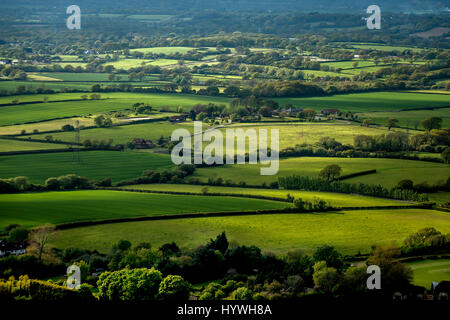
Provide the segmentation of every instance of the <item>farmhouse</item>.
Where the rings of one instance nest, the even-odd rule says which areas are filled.
[[[339,113],[339,110],[337,109],[323,109],[321,112],[321,114],[326,115],[335,115]]]
[[[186,115],[176,115],[178,116],[174,116],[170,117],[169,121],[173,123],[177,123],[186,121]]]
[[[17,243],[9,243],[4,240],[0,240],[0,257],[2,257],[10,255],[18,255],[25,254],[26,252],[26,244],[21,242]]]
[[[140,138],[134,138],[133,141],[132,141],[135,146],[136,149],[149,149],[155,147],[155,145],[151,140],[147,140]]]
[[[285,111],[287,113],[291,116],[295,116],[300,112],[304,110],[301,108],[291,108],[293,107],[289,108],[285,110],[282,111]]]

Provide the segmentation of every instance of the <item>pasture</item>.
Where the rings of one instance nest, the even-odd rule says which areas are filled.
[[[342,167],[342,174],[345,175],[368,170],[376,169],[377,173],[346,179],[345,182],[360,182],[370,184],[378,184],[388,187],[393,187],[401,180],[410,179],[417,183],[425,181],[432,183],[445,179],[450,176],[450,166],[445,164],[410,160],[393,159],[359,158],[332,158],[310,157],[303,157],[299,158],[293,158],[281,159],[279,163],[279,172],[277,176],[260,176],[260,165],[252,165],[248,164],[238,165],[228,165],[215,168],[199,168],[193,176],[205,181],[209,178],[221,178],[225,181],[229,179],[236,183],[243,181],[250,185],[259,185],[265,182],[268,183],[276,181],[278,176],[300,175],[303,176],[318,177],[320,170],[331,164],[337,164]]]
[[[316,122],[314,123],[275,123],[243,124],[234,124],[230,126],[227,126],[227,128],[234,128],[241,127],[244,131],[250,129],[254,129],[258,131],[260,129],[278,129],[280,138],[280,150],[290,147],[294,147],[298,144],[315,144],[322,138],[331,137],[344,144],[348,144],[353,145],[354,139],[357,135],[365,135],[374,136],[388,133],[387,127],[369,127],[341,122],[330,123],[326,122]],[[268,133],[268,142],[270,145],[270,133]],[[226,128],[220,130],[226,133]],[[396,129],[394,130],[404,131],[400,129]]]
[[[337,207],[361,207],[384,206],[403,206],[408,205],[408,203],[394,200],[356,195],[341,194],[337,193],[301,191],[270,189],[243,188],[214,186],[207,186],[207,193],[239,194],[246,195],[252,195],[282,198],[286,198],[288,194],[296,198],[302,198],[303,200],[313,202],[316,197],[326,201],[332,206]],[[168,191],[177,192],[201,193],[205,186],[197,185],[171,184],[150,184],[146,185],[133,185],[121,187],[126,190]]]
[[[414,277],[413,282],[415,285],[422,286],[429,290],[432,282],[439,282],[443,280],[450,280],[450,259],[440,259],[438,260],[423,260],[411,262],[407,263],[413,271]]]
[[[218,212],[266,209],[281,209],[290,205],[286,203],[264,200],[227,197],[214,197],[154,194],[97,190],[87,191],[67,191],[17,194],[0,194],[0,206],[2,210],[0,217],[0,230],[10,224],[16,223],[26,227],[31,227],[47,223],[58,224],[80,221],[90,221],[119,218],[127,218],[186,213]],[[191,203],[187,207],[186,203]]]
[[[47,178],[70,174],[74,174],[86,177],[90,179],[101,179],[110,177],[114,183],[127,179],[135,178],[139,177],[144,170],[165,170],[173,167],[171,160],[169,155],[140,152],[95,151],[80,152],[81,163],[78,164],[73,162],[73,152],[38,154],[33,154],[6,156],[0,157],[0,178],[7,178],[19,176],[27,176],[32,183],[43,184]],[[54,145],[56,146],[63,147],[63,145]]]
[[[371,119],[373,123],[382,125],[386,125],[387,120],[391,118],[398,119],[400,126],[405,127],[408,125],[410,128],[414,128],[416,124],[421,129],[421,121],[426,117],[439,117],[443,119],[442,124],[443,128],[450,127],[450,96],[448,102],[449,108],[442,108],[430,110],[423,110],[401,111],[397,111],[391,112],[387,111],[383,112],[367,112],[357,114],[361,118]]]
[[[408,108],[418,108],[446,106],[450,105],[450,100],[449,96],[437,94],[430,94],[406,92],[372,92],[368,93],[360,93],[320,97],[300,98],[279,98],[275,99],[280,105],[287,104],[292,104],[295,106],[306,108],[311,108],[319,111],[323,109],[336,108],[342,111],[360,112],[381,111],[397,111]]]
[[[369,253],[372,245],[393,244],[401,244],[406,237],[424,227],[432,226],[444,233],[450,232],[450,214],[431,210],[409,209],[400,210],[368,210],[331,213],[299,214],[279,214],[255,216],[243,216],[183,219],[158,221],[134,222],[93,226],[56,232],[50,244],[59,248],[74,246],[81,248],[109,252],[113,243],[125,238],[135,244],[144,241],[150,242],[153,247],[158,247],[165,243],[175,241],[181,248],[192,248],[201,245],[221,232],[225,231],[230,242],[245,245],[255,245],[266,251],[281,253],[298,249],[310,252],[319,246],[326,244],[333,245],[344,254]]]
[[[0,152],[20,151],[29,150],[41,150],[52,149],[63,148],[66,146],[62,145],[58,145],[49,143],[42,143],[23,141],[10,140],[4,139],[0,139]]]
[[[180,128],[190,130],[192,133],[193,129],[193,124],[188,122],[189,123],[172,124],[168,122],[154,122],[152,123],[132,124],[124,126],[115,126],[107,128],[98,128],[82,130],[80,132],[80,138],[82,142],[87,139],[94,140],[103,140],[108,141],[109,139],[113,139],[113,144],[125,143],[129,142],[135,138],[143,138],[152,140],[156,140],[162,136],[166,137],[170,137],[173,131]],[[74,141],[75,133],[73,132],[62,132],[51,134],[54,139],[65,141]],[[33,135],[33,138],[44,139],[47,134],[39,134],[37,135]]]

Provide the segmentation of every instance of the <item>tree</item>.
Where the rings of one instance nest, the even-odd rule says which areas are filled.
[[[153,268],[149,269],[145,268],[140,268],[136,269],[124,269],[112,272],[105,272],[101,274],[97,283],[99,293],[98,295],[101,300],[118,301],[148,301],[155,300],[161,283],[162,277],[161,272]]]
[[[313,258],[315,262],[324,261],[328,267],[332,267],[337,269],[341,269],[343,266],[343,260],[341,254],[332,246],[327,245],[323,245],[323,246],[317,248],[313,255]]]
[[[108,127],[112,126],[112,122],[111,118],[108,118],[102,115],[101,115],[99,116],[98,116],[94,119],[94,123],[99,127]]]
[[[414,184],[412,180],[406,179],[398,182],[397,187],[400,189],[409,190],[413,190],[414,186]]]
[[[161,283],[159,289],[159,298],[163,300],[167,300],[171,301],[176,300],[176,301],[181,300],[188,300],[190,293],[190,284],[184,280],[181,276],[173,275],[168,275]]]
[[[431,117],[422,121],[422,123],[421,123],[423,127],[426,131],[430,131],[434,129],[440,129],[442,125],[442,118],[438,117]]]
[[[315,264],[313,268],[314,272],[313,275],[313,279],[315,286],[319,288],[319,290],[327,294],[333,293],[337,288],[340,279],[339,274],[335,268],[328,267],[325,261],[320,261]]]
[[[395,257],[399,255],[399,251],[398,248],[392,247],[377,247],[367,262],[368,265],[376,265],[380,267],[382,276],[382,285],[383,291],[387,293],[397,291],[401,291],[409,287],[413,275],[410,267],[395,260]]]
[[[29,231],[26,229],[22,227],[16,227],[11,230],[8,235],[7,241],[10,243],[18,242],[22,242],[28,239]]]
[[[399,120],[397,119],[391,118],[387,120],[388,131],[389,129],[390,131],[392,127],[397,127],[399,123]]]
[[[444,163],[449,164],[450,164],[450,148],[446,148],[441,154],[441,156],[444,161]]]
[[[37,250],[38,258],[40,260],[42,259],[42,255],[52,233],[54,232],[55,228],[53,225],[49,224],[45,224],[45,225],[37,227],[30,232],[30,239],[31,243],[35,246]]]
[[[319,177],[326,180],[331,181],[335,180],[336,178],[340,177],[342,170],[342,169],[339,165],[333,164],[327,166],[319,172]]]
[[[231,295],[234,300],[251,300],[253,296],[253,292],[249,289],[245,287],[239,287],[241,288],[237,288]]]
[[[227,251],[229,244],[225,232],[223,232],[217,236],[215,240],[211,239],[207,246],[207,248],[215,250],[219,250],[223,255]]]
[[[366,127],[369,127],[371,124],[372,120],[370,119],[364,119],[362,125]]]

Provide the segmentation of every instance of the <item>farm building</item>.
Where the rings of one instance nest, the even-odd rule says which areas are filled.
[[[321,114],[326,115],[335,115],[339,113],[339,110],[337,109],[323,109],[321,112]]]
[[[9,243],[4,240],[0,240],[0,257],[2,257],[10,255],[18,255],[25,254],[26,252],[26,244],[21,242],[19,243]]]
[[[170,117],[169,121],[173,123],[177,123],[186,121],[186,115],[176,115],[178,116],[174,116]]]
[[[155,147],[155,144],[150,140],[148,140],[140,138],[134,138],[133,141],[132,141],[135,146],[136,149],[149,149]]]

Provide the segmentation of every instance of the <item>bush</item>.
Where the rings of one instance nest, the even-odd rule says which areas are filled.
[[[189,283],[184,280],[181,276],[173,275],[168,275],[161,283],[159,289],[159,298],[163,300],[171,300],[169,301],[177,300],[175,301],[182,300],[188,300],[190,293],[190,287]]]
[[[253,292],[247,288],[245,287],[241,287],[237,289],[231,295],[234,300],[252,300],[253,296]]]
[[[155,300],[162,279],[161,272],[153,268],[149,269],[143,268],[131,270],[127,269],[111,272],[106,272],[101,274],[97,282],[98,290],[99,290],[98,295],[101,300],[118,301],[146,301]]]

